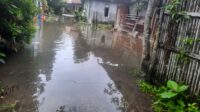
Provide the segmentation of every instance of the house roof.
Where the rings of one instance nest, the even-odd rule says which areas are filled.
[[[65,1],[69,4],[81,4],[82,3],[81,0],[67,0]]]
[[[119,3],[123,3],[127,4],[131,3],[132,0],[82,0],[83,2],[86,1],[96,1],[109,2]]]

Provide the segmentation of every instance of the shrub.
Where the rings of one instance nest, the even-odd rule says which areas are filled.
[[[13,50],[17,51],[18,48],[22,47],[24,43],[29,43],[33,32],[34,32],[33,21],[32,21],[34,16],[35,16],[36,9],[35,4],[31,1],[33,0],[1,0],[0,3],[0,11],[1,9],[0,16],[0,30],[1,44],[6,47]]]
[[[84,11],[83,13],[82,9],[78,10],[75,10],[74,15],[76,20],[80,22],[86,22],[87,20],[85,16],[84,15]]]
[[[190,97],[187,93],[188,87],[190,86],[179,84],[178,84],[174,81],[169,80],[167,83],[167,86],[157,87],[149,84],[143,81],[140,81],[138,84],[140,88],[143,92],[149,93],[153,95],[154,101],[152,106],[154,111],[157,112],[200,112],[200,110],[197,103],[196,102],[198,101],[191,101]]]

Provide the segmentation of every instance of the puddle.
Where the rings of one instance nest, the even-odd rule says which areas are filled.
[[[134,38],[124,34],[101,31],[94,31],[89,27],[85,27],[81,29],[81,32],[77,32],[73,26],[69,26],[58,22],[52,23],[44,23],[43,27],[36,32],[36,36],[33,40],[32,45],[28,46],[22,51],[15,55],[9,56],[5,65],[1,65],[0,70],[0,80],[3,84],[11,86],[16,84],[20,87],[19,91],[14,92],[7,97],[13,101],[18,99],[20,103],[15,112],[150,112],[150,98],[144,94],[140,92],[136,86],[135,79],[127,72],[132,68],[137,68],[141,60],[142,44],[142,39],[134,39]]]

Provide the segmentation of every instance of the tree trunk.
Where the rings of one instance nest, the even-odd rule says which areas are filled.
[[[149,77],[147,73],[148,73],[150,61],[150,44],[151,28],[151,18],[153,17],[151,17],[153,13],[155,6],[154,8],[155,2],[157,0],[149,0],[147,12],[146,12],[144,31],[143,46],[142,61],[141,65],[141,69],[143,73],[143,75],[145,75],[148,81],[149,79]]]

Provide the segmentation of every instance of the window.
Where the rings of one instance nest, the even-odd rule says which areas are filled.
[[[101,43],[105,43],[105,35],[102,35],[101,39]]]
[[[108,17],[109,13],[109,6],[107,4],[104,9],[104,16],[107,17]]]

